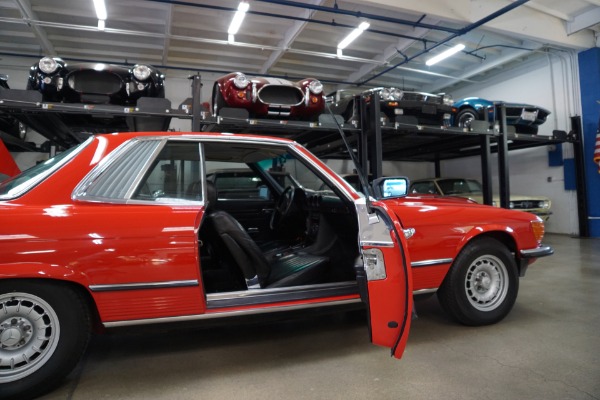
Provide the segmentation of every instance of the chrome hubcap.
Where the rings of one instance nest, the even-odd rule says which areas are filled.
[[[473,307],[481,311],[491,311],[497,308],[505,300],[508,290],[508,275],[506,267],[502,261],[498,258],[490,255],[485,255],[474,260],[468,268],[465,283],[465,292],[470,303]]]
[[[58,317],[52,307],[41,298],[27,293],[12,293],[0,295],[0,383],[12,382],[27,376],[41,368],[53,354],[57,345],[60,332]]]

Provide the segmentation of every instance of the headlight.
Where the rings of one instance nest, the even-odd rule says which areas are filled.
[[[245,74],[239,73],[238,73],[233,80],[234,85],[239,89],[244,89],[251,83],[248,79]]]
[[[390,99],[391,93],[390,89],[386,88],[384,88],[381,92],[381,98],[386,101]]]
[[[47,74],[51,74],[55,72],[58,68],[58,63],[53,58],[49,57],[45,57],[40,60],[38,64],[39,68],[43,73]]]
[[[134,77],[138,80],[143,81],[149,78],[151,74],[151,68],[145,65],[135,65],[133,69],[133,73]]]
[[[403,96],[403,91],[399,89],[393,89],[391,92],[392,95],[395,100],[401,100]]]
[[[452,96],[448,95],[443,95],[443,104],[446,105],[450,106],[453,105],[453,100]]]
[[[538,208],[543,208],[545,209],[550,208],[550,202],[547,200],[543,200],[545,201],[539,201],[538,204]]]
[[[323,91],[323,85],[320,81],[316,80],[312,80],[308,85],[309,90],[314,94],[321,94]]]

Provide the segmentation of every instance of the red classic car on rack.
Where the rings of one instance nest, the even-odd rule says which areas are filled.
[[[545,226],[535,215],[442,199],[403,198],[409,183],[405,178],[390,178],[373,182],[382,199],[374,201],[361,195],[311,153],[291,140],[246,135],[168,132],[100,134],[0,184],[0,382],[3,398],[31,397],[49,390],[73,369],[84,352],[92,331],[110,327],[209,320],[299,310],[320,310],[367,306],[371,341],[390,348],[395,357],[402,356],[411,322],[412,294],[437,291],[447,310],[461,322],[476,325],[496,322],[510,311],[517,295],[518,278],[535,258],[553,252],[541,244]],[[238,172],[241,168],[255,172],[256,177],[223,173],[228,169]]]
[[[247,111],[250,118],[259,118],[290,119],[312,121],[316,121],[324,109],[323,84],[314,78],[308,78],[295,82],[280,78],[260,77],[249,78],[241,72],[233,72],[217,79],[213,87],[212,98],[213,113],[216,117],[221,115],[221,111],[224,107],[243,109]]]

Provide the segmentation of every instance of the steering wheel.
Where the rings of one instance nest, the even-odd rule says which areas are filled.
[[[275,206],[275,208],[270,221],[270,229],[275,230],[281,226],[282,224],[293,212],[294,207],[293,206],[295,200],[296,194],[296,189],[292,186],[287,186],[284,190],[280,196]]]

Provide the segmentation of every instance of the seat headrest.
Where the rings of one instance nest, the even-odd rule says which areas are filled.
[[[206,191],[207,195],[206,200],[206,208],[207,210],[213,208],[216,204],[218,196],[217,190],[214,183],[210,181],[206,181]]]

